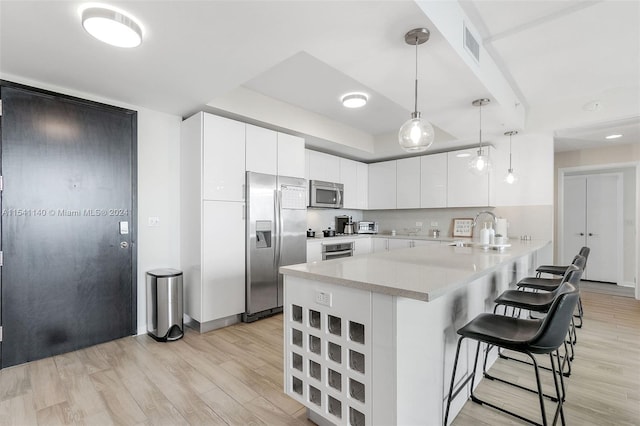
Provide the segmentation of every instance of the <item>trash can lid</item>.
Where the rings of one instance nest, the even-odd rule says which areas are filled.
[[[165,268],[163,269],[158,269],[152,270],[147,272],[147,274],[152,275],[158,277],[166,277],[177,276],[182,275],[182,271],[174,269],[169,268]]]

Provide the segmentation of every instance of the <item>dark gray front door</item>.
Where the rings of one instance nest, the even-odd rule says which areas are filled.
[[[1,347],[1,366],[5,367],[74,350],[135,333],[136,323],[135,256],[135,182],[136,116],[135,112],[3,82],[0,94],[2,100],[1,151],[4,188],[2,192],[2,244],[1,309],[3,337]]]

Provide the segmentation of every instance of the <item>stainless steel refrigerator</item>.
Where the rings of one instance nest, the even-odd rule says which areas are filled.
[[[305,179],[246,172],[247,203],[246,234],[246,311],[243,315],[243,321],[250,322],[282,311],[283,297],[283,277],[278,272],[279,267],[306,262],[306,198],[308,190]]]

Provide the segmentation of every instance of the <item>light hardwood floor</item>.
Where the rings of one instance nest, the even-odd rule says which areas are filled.
[[[0,370],[0,425],[124,424],[129,425],[208,425],[308,425],[305,408],[286,396],[282,390],[282,317],[277,316],[249,324],[240,324],[201,335],[189,329],[181,341],[159,344],[147,336],[129,337],[71,353]],[[566,381],[568,394],[565,409],[569,425],[640,425],[640,301],[628,298],[584,292],[585,326],[580,330],[573,375]],[[538,415],[536,398],[494,382],[483,383],[478,388],[480,395],[494,398],[531,416]],[[516,420],[468,401],[462,412],[455,420],[454,425],[488,425],[519,424]],[[528,367],[512,362],[498,361],[492,371],[515,378],[521,383],[528,383],[532,374]],[[427,425],[435,424],[433,420],[424,419]]]

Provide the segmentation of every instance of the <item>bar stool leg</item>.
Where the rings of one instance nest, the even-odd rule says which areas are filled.
[[[455,397],[459,391],[463,386],[462,385],[454,395],[453,390],[457,368],[458,361],[461,344],[464,338],[465,337],[460,337],[458,340],[456,352],[451,380],[445,413],[444,419],[443,426],[447,426],[447,424],[451,402]]]

